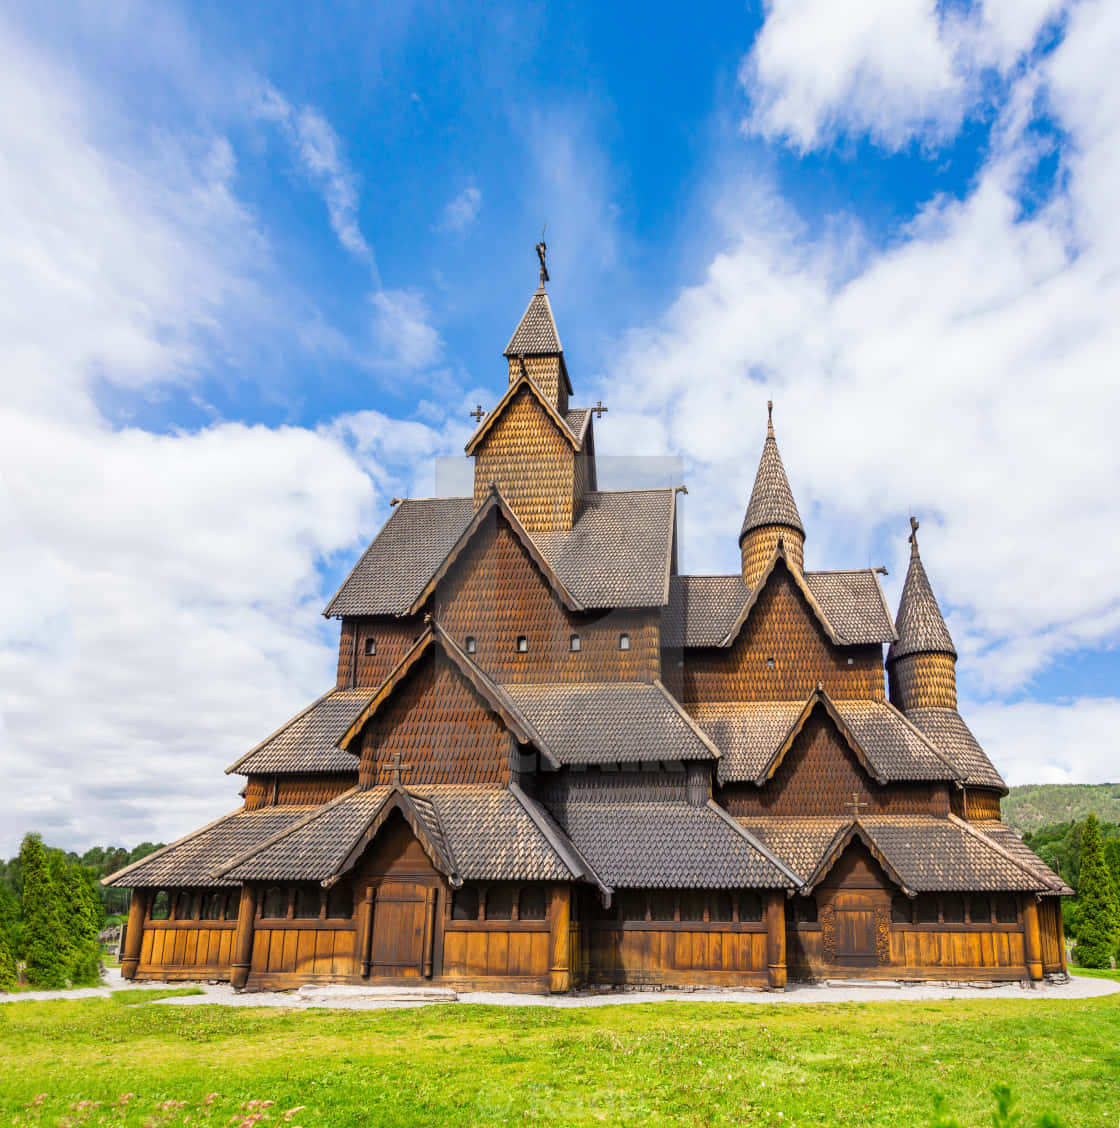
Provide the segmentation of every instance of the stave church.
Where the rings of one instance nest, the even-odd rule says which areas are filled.
[[[542,243],[539,284],[504,351],[508,385],[465,446],[473,467],[472,496],[400,499],[323,613],[340,624],[336,684],[226,770],[244,781],[239,808],[105,880],[133,891],[121,963],[126,979],[228,979],[238,989],[295,987],[307,983],[422,984],[546,993],[627,985],[784,988],[788,980],[1031,981],[1066,972],[1059,897],[1071,892],[999,818],[1006,785],[956,709],[955,649],[919,554],[917,521],[911,520],[909,570],[893,619],[874,569],[807,570],[806,534],[770,422],[738,537],[742,570],[730,575],[680,575],[677,565],[679,489],[599,490],[594,425],[607,408],[578,408],[549,299]]]

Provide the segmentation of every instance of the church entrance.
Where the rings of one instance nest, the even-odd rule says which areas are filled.
[[[434,927],[435,889],[427,882],[385,880],[377,888],[373,904],[370,970],[370,976],[391,977],[419,977],[431,975],[431,952]]]
[[[872,966],[876,963],[875,919],[873,898],[867,894],[844,891],[836,891],[832,900],[835,936],[835,964],[855,967]]]

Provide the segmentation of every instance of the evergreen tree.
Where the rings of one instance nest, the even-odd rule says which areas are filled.
[[[7,932],[0,928],[0,992],[9,992],[18,984],[18,975],[16,961],[8,940]]]
[[[6,886],[0,885],[0,932],[6,940],[13,957],[17,957],[20,950],[20,910],[18,900]]]
[[[1079,914],[1076,953],[1077,962],[1083,966],[1097,968],[1109,968],[1111,964],[1120,914],[1116,901],[1111,877],[1105,859],[1097,817],[1091,814],[1086,821],[1081,838],[1078,895]]]
[[[20,854],[23,884],[22,909],[22,945],[28,983],[34,987],[52,989],[65,987],[68,969],[68,945],[61,917],[58,892],[41,838],[38,834],[30,833],[24,837]]]
[[[74,985],[96,985],[100,977],[100,952],[98,936],[104,917],[104,911],[93,882],[92,874],[79,863],[62,858],[59,884],[68,958],[68,977]]]

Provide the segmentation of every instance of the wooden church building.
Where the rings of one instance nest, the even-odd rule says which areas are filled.
[[[999,819],[1005,784],[956,709],[955,650],[919,555],[916,521],[902,600],[893,621],[874,570],[807,571],[804,530],[770,423],[739,536],[741,571],[728,576],[677,573],[677,490],[600,491],[596,473],[594,409],[578,407],[547,294],[542,245],[541,282],[505,350],[509,385],[465,446],[474,468],[473,496],[401,500],[324,611],[341,623],[336,685],[227,769],[245,780],[242,807],[105,880],[133,890],[122,965],[126,979],[230,979],[237,988],[288,987],[310,982],[412,982],[540,992],[619,984],[783,987],[790,979],[1033,980],[1065,971],[1059,896],[1071,892]]]

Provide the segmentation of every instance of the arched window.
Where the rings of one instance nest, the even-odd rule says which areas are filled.
[[[320,909],[320,890],[314,886],[300,886],[296,888],[295,896],[294,917],[298,919],[313,919],[318,918]]]
[[[475,636],[467,636],[465,641],[466,651],[469,654],[475,654],[477,650],[477,642]]]
[[[212,921],[220,920],[222,916],[222,911],[225,905],[227,895],[223,892],[212,892],[203,895],[201,904],[200,919]]]
[[[1018,908],[1016,900],[1013,896],[1003,895],[996,899],[996,919],[999,924],[1014,924],[1018,922]]]
[[[650,899],[650,919],[656,921],[673,921],[675,917],[676,903],[676,897],[673,891],[669,890],[658,889],[651,892]]]
[[[936,896],[929,894],[923,894],[917,898],[915,909],[916,915],[916,923],[921,924],[938,924],[938,909]]]
[[[528,641],[527,636],[522,635],[517,637],[516,644],[516,649],[518,653],[526,653],[528,650]]]
[[[898,924],[910,924],[912,921],[912,904],[910,899],[903,895],[898,895],[893,898],[892,903],[892,922]]]
[[[739,914],[740,922],[749,923],[761,922],[763,918],[762,900],[759,894],[751,892],[745,892],[740,895],[739,902]]]
[[[348,919],[352,917],[353,909],[353,892],[351,887],[345,883],[333,886],[329,891],[327,897],[327,918],[332,919]]]
[[[627,652],[630,648],[630,635],[624,632],[619,634],[619,649]]]
[[[794,897],[792,902],[787,902],[787,914],[796,924],[813,924],[818,922],[817,904],[814,897]]]
[[[453,891],[452,902],[452,920],[477,920],[479,911],[479,897],[477,888],[473,886],[464,886]]]
[[[281,919],[287,917],[288,897],[286,890],[279,886],[271,886],[266,891],[262,902],[261,917],[269,919]]]
[[[152,900],[149,916],[152,921],[163,920],[168,920],[170,913],[170,897],[167,891],[163,890],[159,890],[155,894]]]
[[[569,640],[570,651],[575,652],[579,652],[581,649],[581,638],[579,634],[571,634]]]
[[[542,886],[526,886],[521,889],[519,897],[519,920],[546,920],[546,902],[545,891]]]
[[[506,885],[493,885],[488,888],[485,904],[485,919],[490,920],[508,920],[512,919],[513,895],[513,889]]]
[[[644,921],[646,917],[646,896],[643,890],[623,890],[619,897],[619,904],[623,921]]]
[[[364,641],[364,652],[365,656],[375,656],[377,652],[376,639],[372,637],[367,637]]]

